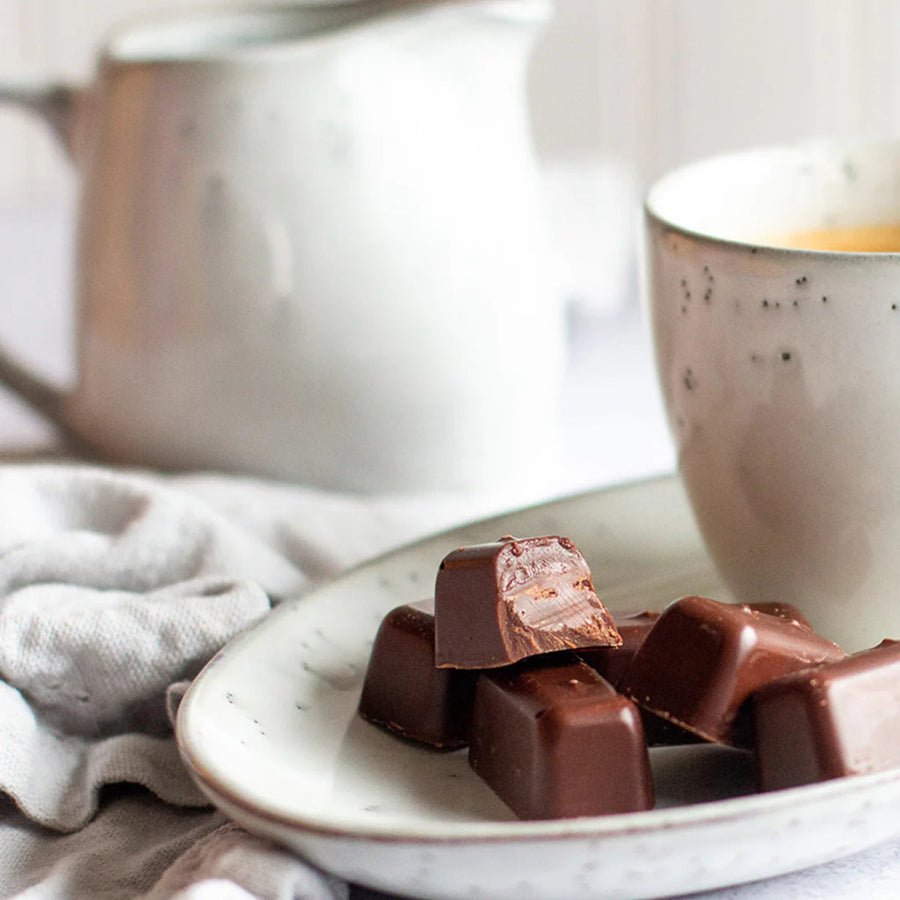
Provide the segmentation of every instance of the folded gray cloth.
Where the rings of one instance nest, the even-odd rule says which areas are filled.
[[[296,900],[345,900],[348,887],[296,859],[289,853],[248,834],[211,809],[185,809],[163,803],[146,792],[124,791],[106,801],[91,822],[73,834],[62,835],[29,824],[15,809],[0,810],[0,895],[38,900],[60,900],[64,898],[125,898],[214,900],[272,898]]]
[[[106,783],[139,782],[168,802],[192,807],[205,803],[178,760],[167,715],[166,694],[171,684],[191,678],[221,645],[270,609],[264,585],[283,591],[300,582],[290,564],[263,545],[254,548],[228,524],[169,491],[134,479],[88,470],[8,468],[0,471],[0,600],[0,714],[5,727],[0,738],[0,787],[32,821],[66,832],[82,827],[96,811],[98,791]]]
[[[293,594],[363,558],[453,519],[465,509],[463,501],[346,498],[303,489],[212,475],[170,478],[73,465],[0,465],[0,740],[0,789],[12,802],[0,807],[0,896],[57,897],[256,897],[327,898],[344,896],[347,889],[286,853],[244,833],[210,810],[179,760],[172,732],[172,716],[186,684],[224,643],[265,614],[276,599]],[[148,791],[123,791],[122,785],[140,785]]]

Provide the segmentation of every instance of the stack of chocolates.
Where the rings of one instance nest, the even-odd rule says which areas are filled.
[[[610,613],[595,592],[587,562],[569,538],[550,536],[524,539],[508,538],[452,551],[439,566],[433,600],[395,608],[384,618],[375,640],[358,710],[365,719],[401,737],[439,750],[467,747],[472,768],[520,818],[539,819],[606,814],[651,809],[655,801],[648,746],[674,743],[717,742],[754,751],[761,790],[769,790],[900,765],[900,642],[889,641],[853,657],[816,633],[796,608],[786,604],[734,605],[696,596],[682,597],[660,612]]]

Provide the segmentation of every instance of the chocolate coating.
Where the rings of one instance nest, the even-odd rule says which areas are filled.
[[[670,605],[659,618],[636,653],[619,689],[645,708],[709,741],[750,747],[749,716],[741,706],[751,693],[774,679],[815,664],[845,658],[844,651],[805,626],[781,616],[762,613],[748,607],[722,603],[703,597],[685,597]]]
[[[848,775],[868,773],[900,765],[900,641],[884,641],[875,648],[778,679],[754,693],[751,702],[755,735],[755,753],[760,790],[771,790],[807,784]]]
[[[527,660],[515,665],[483,673],[478,682],[469,755],[473,769],[521,819],[537,819],[597,815],[648,809],[653,806],[653,788],[640,717],[637,708],[587,665],[570,654]]]
[[[376,636],[359,703],[359,713],[367,720],[403,737],[441,749],[452,749],[465,746],[468,742],[477,672],[436,668],[434,664],[434,616],[411,604],[393,609],[383,620]]]
[[[644,610],[634,611],[618,611],[612,610],[611,615],[622,640],[621,647],[583,648],[578,651],[579,656],[612,684],[618,686],[634,656],[660,615],[657,611]],[[746,603],[748,608],[756,611],[779,616],[810,628],[811,625],[796,606],[780,602]]]
[[[805,627],[812,628],[812,625],[806,618],[798,607],[792,604],[776,601],[766,601],[747,604],[749,608],[761,612],[782,617],[790,620]]]
[[[611,611],[612,618],[623,643],[617,647],[594,647],[578,649],[578,656],[614,686],[618,685],[633,657],[643,642],[653,625],[659,617],[659,613],[652,611]]]
[[[569,539],[555,536],[521,539],[505,538],[496,542],[460,548],[446,556],[440,566],[435,586],[436,664],[441,667],[484,668],[506,665],[532,655],[587,646],[616,646],[622,643],[611,616],[593,589],[589,568],[581,553]]]
[[[654,611],[611,611],[612,616],[623,642],[620,647],[586,648],[577,650],[577,655],[614,686],[618,686],[633,658],[660,614]],[[701,739],[675,724],[659,717],[644,709],[640,709],[646,741],[649,746],[666,746],[696,743]]]

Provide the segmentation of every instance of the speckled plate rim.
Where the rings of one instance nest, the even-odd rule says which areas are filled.
[[[336,823],[329,824],[326,816],[311,817],[282,815],[268,811],[225,787],[213,776],[204,771],[203,764],[185,756],[194,778],[201,788],[217,805],[223,804],[264,821],[328,837],[352,837],[378,842],[415,841],[419,843],[457,844],[530,839],[539,840],[575,837],[646,835],[679,827],[722,824],[737,819],[763,818],[778,812],[795,812],[799,805],[825,804],[850,793],[857,795],[879,793],[895,787],[892,802],[900,801],[900,768],[891,770],[774,792],[713,801],[687,806],[616,815],[540,821],[448,823],[438,828],[425,825],[412,829],[397,827],[343,827]],[[900,836],[900,821],[896,830]]]
[[[806,824],[845,808],[863,825],[850,839],[830,834],[814,846],[767,863],[765,858],[689,887],[712,887],[773,875],[844,856],[900,834],[900,821],[884,814],[900,802],[900,769],[792,789],[614,816],[546,821],[513,821],[417,822],[403,826],[395,822],[363,823],[321,810],[288,809],[260,798],[241,781],[241,769],[230,766],[227,747],[212,746],[197,727],[208,703],[208,689],[239,657],[265,656],[266,637],[295,615],[294,629],[336,594],[353,593],[355,583],[399,562],[430,556],[429,567],[451,547],[498,532],[516,533],[518,524],[540,520],[542,509],[564,517],[569,511],[611,507],[646,500],[648,494],[668,504],[667,514],[646,525],[648,534],[658,534],[660,543],[647,551],[652,555],[670,539],[665,533],[676,521],[681,535],[671,553],[683,563],[671,577],[660,577],[658,572],[640,587],[643,592],[649,584],[661,596],[672,597],[672,589],[695,577],[716,580],[692,520],[681,487],[673,476],[664,476],[569,497],[445,531],[384,555],[351,570],[303,598],[288,601],[223,649],[195,680],[179,707],[176,730],[179,750],[195,781],[211,801],[248,829],[283,842],[320,865],[348,878],[355,874],[336,858],[348,842],[376,848],[434,847],[474,847],[504,844],[565,846],[566,842],[596,845],[649,841],[675,845],[687,835],[692,839],[738,828],[743,834],[759,832],[759,847],[765,849],[772,823],[803,820]],[[676,879],[651,891],[618,893],[614,896],[660,896],[679,887]],[[380,872],[357,879],[383,889],[401,889]],[[628,595],[629,584],[611,585],[613,594]],[[864,826],[871,811],[877,820],[871,829]],[[620,547],[626,547],[634,536],[626,533]],[[422,896],[458,896],[452,891]]]

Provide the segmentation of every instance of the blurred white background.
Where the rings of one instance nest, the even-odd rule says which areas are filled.
[[[721,150],[812,135],[861,132],[884,135],[900,134],[900,0],[756,0],[752,4],[707,0],[556,0],[555,15],[535,49],[528,86],[535,144],[545,168],[549,220],[565,275],[565,292],[578,316],[572,342],[573,387],[563,400],[576,446],[569,486],[617,479],[671,467],[673,459],[656,397],[649,347],[635,314],[639,198],[648,180],[675,164]],[[0,337],[60,380],[69,372],[70,217],[77,179],[43,124],[11,108],[0,108]],[[220,0],[0,0],[0,82],[5,78],[88,80],[105,33],[115,22],[150,11],[211,4]],[[1,392],[0,439],[15,434],[26,444],[41,442],[48,427]],[[621,438],[596,451],[599,428],[587,421],[613,422]],[[645,448],[638,465],[634,446]]]
[[[600,312],[614,311],[629,292],[636,203],[647,180],[674,164],[719,150],[818,133],[866,132],[892,135],[900,129],[900,54],[895,53],[900,27],[900,0],[758,0],[752,3],[727,3],[711,0],[556,0],[555,16],[536,49],[529,83],[536,146],[547,167],[550,214],[578,301]],[[83,82],[91,76],[94,56],[109,28],[117,21],[155,10],[212,4],[218,0],[0,0],[0,78],[58,78]],[[40,123],[0,107],[0,205],[68,198],[76,185],[66,162]]]
[[[705,0],[556,0],[556,15],[535,54],[530,88],[537,146],[546,159],[598,157],[623,161],[645,178],[683,160],[720,149],[823,132],[871,131],[893,133],[900,127],[900,57],[895,48],[900,29],[899,0],[756,0],[752,4]],[[211,4],[209,0],[0,0],[0,76],[49,76],[83,80],[91,74],[94,54],[112,23],[147,11]],[[7,109],[0,111],[0,198],[55,194],[71,182],[65,166],[40,127]]]

